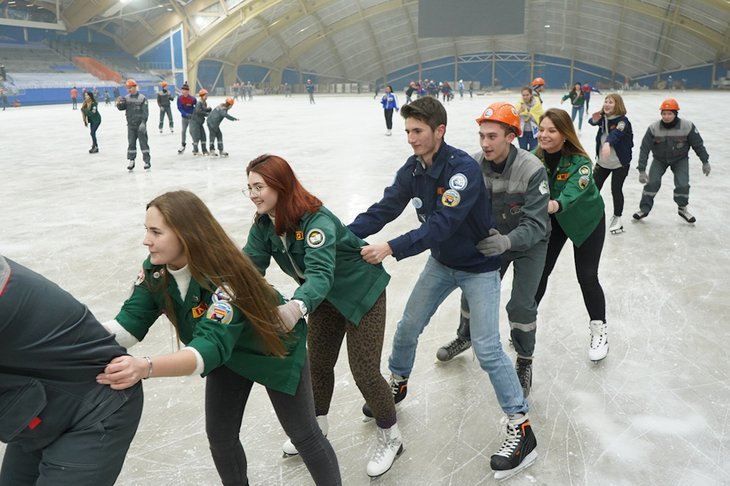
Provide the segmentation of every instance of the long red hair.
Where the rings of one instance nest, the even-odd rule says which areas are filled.
[[[252,160],[248,165],[246,170],[247,176],[253,171],[262,177],[269,188],[276,191],[278,196],[275,211],[275,232],[280,235],[295,229],[298,222],[304,214],[317,212],[322,205],[320,200],[304,188],[297,178],[288,162],[279,156],[268,154],[264,154]]]

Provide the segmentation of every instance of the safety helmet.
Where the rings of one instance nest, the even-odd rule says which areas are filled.
[[[160,83],[161,87],[165,88],[168,87],[168,83],[165,81],[163,81]]]
[[[500,122],[513,128],[518,137],[522,135],[521,122],[518,114],[513,105],[505,102],[495,102],[488,106],[479,118],[475,119],[478,125],[485,121]]]
[[[540,77],[536,77],[532,82],[532,87],[543,86],[545,85],[545,83],[544,79]]]
[[[198,96],[201,96],[208,95],[208,91],[206,89],[202,89],[198,92]]]
[[[674,99],[670,98],[665,100],[661,103],[660,110],[661,111],[666,111],[664,110],[673,111],[679,111],[679,106],[678,102]]]
[[[127,88],[134,86],[135,86],[136,88],[137,84],[135,80],[130,78],[131,79],[127,79],[126,84]]]
[[[228,96],[225,100],[225,103],[229,105],[229,106],[233,106],[233,105],[235,101],[233,98],[229,97]]]

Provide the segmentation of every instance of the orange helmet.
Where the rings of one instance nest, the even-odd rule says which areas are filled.
[[[198,92],[198,96],[201,96],[208,95],[208,91],[206,89],[202,89]]]
[[[127,79],[126,83],[126,87],[129,88],[133,86],[137,87],[137,84],[135,80],[130,78],[131,79]]]
[[[522,132],[520,118],[514,106],[505,102],[495,102],[488,106],[487,108],[480,117],[476,119],[477,124],[480,124],[485,121],[499,122],[504,124],[513,128],[517,136],[521,136]]]
[[[233,106],[233,105],[235,101],[233,98],[229,97],[228,96],[225,100],[226,104],[230,105],[228,106]]]
[[[660,111],[666,111],[664,110],[673,111],[679,111],[679,106],[678,102],[674,99],[670,98],[671,99],[667,99],[662,102],[660,107]]]
[[[168,83],[165,81],[163,81],[160,83],[161,87],[165,88],[168,87]]]
[[[532,87],[543,86],[545,85],[545,83],[544,79],[540,77],[536,77],[532,82]]]

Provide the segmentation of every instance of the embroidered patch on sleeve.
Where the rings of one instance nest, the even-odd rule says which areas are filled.
[[[582,175],[589,175],[590,173],[590,169],[588,166],[584,165],[579,168],[579,173]]]
[[[314,248],[318,248],[324,245],[326,238],[324,232],[319,229],[315,228],[308,231],[306,237],[306,242],[308,246]]]
[[[544,195],[549,193],[549,187],[547,181],[542,181],[540,184],[539,188],[539,192]]]
[[[460,202],[461,197],[458,191],[453,189],[449,189],[444,192],[441,199],[442,204],[447,207],[456,207]]]
[[[581,190],[583,190],[587,188],[589,184],[590,180],[591,179],[587,176],[583,176],[579,179],[579,183],[578,184]]]
[[[617,124],[616,129],[622,131],[625,129],[626,125],[627,124],[623,121],[621,121]]]
[[[466,176],[461,173],[457,173],[450,178],[448,184],[450,188],[455,190],[460,191],[466,188],[468,184],[468,180]]]
[[[207,311],[206,316],[209,319],[217,322],[224,325],[230,324],[232,320],[233,316],[233,309],[231,305],[227,302],[223,301],[219,301],[214,303]]]

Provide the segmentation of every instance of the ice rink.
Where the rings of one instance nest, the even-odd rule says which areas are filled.
[[[574,272],[571,246],[565,246],[540,307],[530,414],[539,445],[535,464],[504,485],[730,485],[730,276],[730,229],[723,216],[729,208],[730,177],[727,114],[730,92],[635,91],[623,93],[635,134],[634,160],[625,187],[624,234],[607,235],[599,275],[606,295],[610,353],[599,365],[588,361],[588,318]],[[254,97],[253,101],[238,101],[229,113],[241,121],[221,123],[229,158],[193,157],[189,150],[178,156],[180,116],[175,109],[176,133],[157,131],[158,107],[150,104],[151,171],[143,171],[140,153],[135,171],[126,171],[126,125],[123,113],[101,103],[100,153],[91,155],[89,132],[72,106],[23,107],[0,112],[0,252],[50,278],[86,304],[101,321],[112,319],[127,296],[147,252],[142,244],[145,203],[164,191],[185,188],[198,194],[242,247],[254,214],[254,205],[241,194],[247,161],[267,151],[287,158],[306,187],[346,223],[377,200],[410,153],[400,116],[395,116],[393,136],[386,138],[382,107],[371,95],[316,95],[316,105],[309,105],[306,95]],[[502,415],[487,376],[469,351],[449,363],[436,362],[435,351],[454,337],[458,318],[458,296],[455,292],[442,306],[421,338],[407,398],[397,408],[405,450],[385,476],[371,481],[364,471],[373,446],[375,424],[362,422],[362,398],[348,369],[345,346],[340,354],[328,436],[338,455],[344,485],[495,485],[488,459],[502,443],[498,425]],[[203,415],[204,379],[195,377],[151,379],[145,382],[146,408],[118,485],[220,485],[208,448]],[[698,158],[690,153],[690,210],[698,220],[693,226],[678,217],[672,197],[672,174],[666,173],[652,213],[641,222],[632,222],[642,191],[635,168],[642,138],[649,124],[659,118],[659,103],[668,96],[678,99],[681,117],[696,122],[709,153],[713,173],[704,178]],[[251,396],[240,434],[248,457],[250,484],[295,486],[313,484],[300,457],[282,458],[281,445],[286,439],[262,386],[257,386]],[[454,99],[448,106],[447,143],[471,152],[479,149],[475,118],[493,101],[516,102],[520,94],[515,90]],[[398,262],[391,258],[384,263],[392,278],[388,291],[388,312],[382,371],[386,375],[392,335],[411,289],[425,261],[425,254]],[[129,351],[140,356],[169,352],[176,346],[169,322],[161,318],[145,341]],[[409,206],[400,218],[368,241],[382,243],[418,225],[415,213]],[[514,350],[507,345],[508,325],[504,308],[512,285],[510,273],[502,283],[501,340],[514,360]],[[295,284],[273,265],[266,277],[289,297]],[[580,135],[587,151],[593,155],[596,129],[585,122]],[[546,91],[544,106],[560,106],[562,91]],[[607,218],[613,214],[609,183],[603,189]],[[599,110],[604,96],[593,94],[590,111]]]

